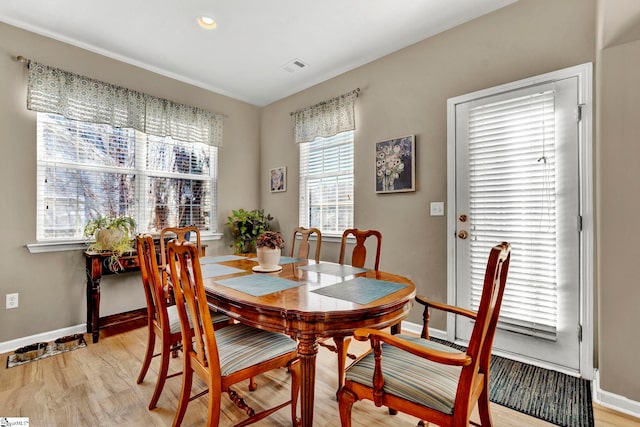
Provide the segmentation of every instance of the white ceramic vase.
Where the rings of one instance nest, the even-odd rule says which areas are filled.
[[[281,253],[281,249],[275,249],[265,247],[261,248],[256,248],[257,256],[260,268],[264,270],[268,270],[277,269],[280,259]]]

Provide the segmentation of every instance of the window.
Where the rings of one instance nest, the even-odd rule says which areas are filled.
[[[300,156],[300,190],[299,222],[301,226],[319,228],[323,234],[332,235],[341,235],[345,228],[353,228],[354,157],[354,131],[345,131],[331,137],[319,137],[310,142],[299,144]]]
[[[67,119],[56,114],[38,113],[37,122],[38,166],[37,241],[59,241],[81,239],[86,221],[99,214],[130,215],[136,219],[137,231],[159,232],[163,227],[194,224],[204,231],[215,231],[217,160],[217,147],[203,143],[183,142],[166,137],[151,136],[136,130]]]

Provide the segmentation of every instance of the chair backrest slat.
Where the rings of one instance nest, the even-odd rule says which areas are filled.
[[[341,241],[341,248],[339,258],[339,263],[344,264],[346,252],[347,240],[349,236],[355,236],[356,241],[351,258],[351,266],[362,268],[365,265],[367,253],[365,242],[368,237],[376,237],[376,253],[374,265],[374,270],[379,270],[379,266],[381,251],[381,246],[382,236],[380,232],[375,230],[346,229],[343,233]]]
[[[199,255],[201,250],[201,238],[199,229],[195,226],[191,225],[192,226],[176,227],[169,227],[163,228],[160,232],[160,257],[162,270],[162,283],[166,285],[168,276],[168,271],[166,247],[168,240],[174,238],[181,242],[190,240],[192,234],[196,236],[196,244]]]
[[[310,235],[316,234],[316,241],[315,254],[314,258],[317,263],[320,259],[321,244],[322,242],[322,235],[320,230],[316,228],[311,228],[297,227],[294,231],[292,237],[290,255],[292,257],[296,256],[303,259],[308,259],[311,245],[309,239]],[[295,244],[298,234],[301,235],[301,239],[297,255],[295,253]]]

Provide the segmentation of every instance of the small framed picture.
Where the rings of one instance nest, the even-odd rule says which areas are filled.
[[[383,193],[406,192],[415,191],[415,135],[411,135],[387,140],[376,143],[376,158],[375,162],[376,168],[376,193]]]
[[[282,192],[286,191],[286,167],[278,167],[270,170],[270,192]]]

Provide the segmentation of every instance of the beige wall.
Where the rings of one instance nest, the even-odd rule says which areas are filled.
[[[638,328],[640,324],[640,247],[636,238],[640,239],[640,232],[635,223],[640,211],[640,76],[640,41],[633,41],[605,49],[600,52],[599,111],[599,134],[597,152],[598,173],[599,261],[599,366],[602,389],[627,397],[635,401],[640,401],[640,366],[637,355],[640,350]]]
[[[62,43],[0,23],[0,139],[4,152],[0,162],[0,193],[3,199],[0,219],[3,240],[0,246],[0,292],[3,304],[0,310],[0,342],[86,323],[85,273],[83,256],[80,250],[53,253],[31,254],[24,245],[35,242],[36,230],[36,113],[26,110],[26,71],[23,65],[12,60],[17,54],[46,64],[161,97],[225,114],[224,145],[219,152],[219,207],[218,230],[223,231],[226,217],[234,208],[243,207],[250,209],[259,206],[259,108]],[[115,278],[104,278],[102,285],[101,315],[107,315],[144,307],[145,303],[139,276],[130,274]],[[20,308],[11,310],[4,310],[4,294],[18,292]],[[230,241],[210,241],[210,253],[227,252]],[[237,165],[242,165],[242,174],[239,178]]]

